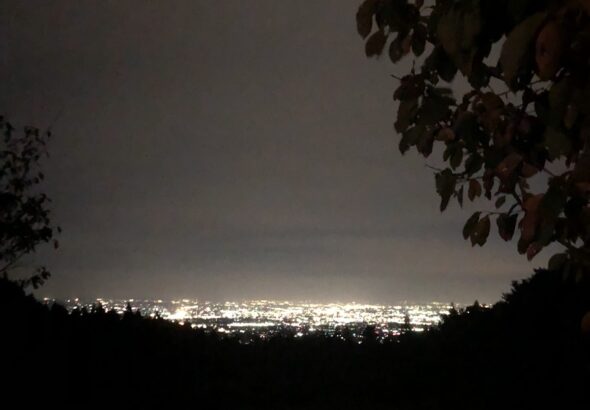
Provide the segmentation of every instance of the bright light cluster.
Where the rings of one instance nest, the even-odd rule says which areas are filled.
[[[452,305],[439,303],[415,304],[381,305],[353,303],[333,303],[329,304],[309,303],[296,303],[284,301],[260,300],[218,303],[187,299],[166,301],[162,300],[113,300],[101,298],[91,303],[83,303],[77,299],[67,300],[65,304],[70,309],[85,307],[89,310],[93,304],[100,303],[105,310],[113,310],[123,315],[129,302],[133,311],[139,311],[142,315],[152,317],[156,316],[182,324],[190,323],[192,327],[224,334],[253,335],[264,338],[283,332],[291,332],[295,337],[318,332],[330,335],[341,334],[343,329],[348,329],[353,337],[359,337],[366,325],[374,325],[381,338],[397,334],[407,315],[413,330],[420,331],[440,321],[441,315],[447,313]]]

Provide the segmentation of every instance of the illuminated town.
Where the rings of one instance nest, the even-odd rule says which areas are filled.
[[[368,325],[373,325],[376,339],[383,340],[399,334],[404,328],[419,332],[439,322],[442,314],[447,314],[452,305],[439,303],[417,304],[381,305],[353,303],[339,304],[296,303],[283,301],[259,300],[218,303],[187,299],[166,301],[162,300],[120,300],[100,299],[90,302],[77,299],[70,299],[63,302],[66,308],[71,312],[77,309],[90,311],[99,304],[106,311],[112,310],[122,315],[130,305],[132,311],[147,317],[158,317],[208,332],[215,332],[222,337],[237,337],[243,342],[249,342],[256,339],[266,339],[279,335],[298,337],[314,334],[347,338],[361,342],[363,332]],[[46,304],[54,302],[50,299],[45,299]]]

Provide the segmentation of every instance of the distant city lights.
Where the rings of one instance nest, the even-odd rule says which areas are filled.
[[[383,305],[352,303],[332,303],[328,304],[310,303],[298,303],[283,301],[259,300],[219,303],[187,299],[165,301],[160,299],[154,300],[142,300],[138,299],[116,300],[101,298],[91,302],[83,302],[76,298],[62,302],[69,311],[85,308],[90,311],[93,305],[100,303],[105,310],[113,310],[122,315],[130,305],[133,312],[137,312],[146,317],[157,317],[176,322],[181,325],[188,324],[194,329],[199,329],[209,332],[214,331],[225,336],[235,335],[247,341],[256,338],[265,339],[274,335],[288,333],[295,337],[300,337],[310,334],[322,334],[344,338],[344,334],[361,341],[363,331],[368,324],[374,326],[377,338],[382,339],[399,334],[401,327],[407,316],[412,330],[421,331],[439,322],[442,314],[447,314],[452,305],[442,303]],[[45,302],[49,304],[55,300],[45,298]]]

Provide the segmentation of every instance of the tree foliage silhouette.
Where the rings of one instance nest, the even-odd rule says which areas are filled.
[[[39,161],[46,152],[46,144],[51,135],[49,131],[42,133],[38,128],[26,127],[20,133],[10,123],[0,116],[0,274],[6,278],[11,269],[14,269],[22,258],[36,250],[39,245],[54,240],[54,247],[58,247],[58,242],[54,238],[54,231],[59,229],[52,226],[48,207],[50,200],[46,194],[39,192],[38,185],[44,178],[44,174],[39,170]],[[42,284],[50,275],[46,267],[38,267],[36,272],[25,279],[20,279],[19,283],[23,286],[31,285],[35,288]]]
[[[531,259],[550,243],[560,243],[566,250],[550,258],[549,267],[580,275],[590,270],[590,209],[588,205],[590,187],[590,0],[437,0],[428,5],[422,0],[366,0],[360,5],[356,17],[358,32],[365,40],[365,51],[368,58],[388,53],[392,63],[413,59],[404,75],[397,77],[399,83],[393,97],[399,104],[394,129],[402,136],[398,146],[402,154],[414,147],[424,157],[430,157],[435,143],[442,144],[443,167],[435,171],[436,190],[441,199],[440,210],[444,211],[453,197],[462,208],[466,196],[469,201],[485,199],[495,204],[496,211],[476,212],[466,221],[462,235],[474,245],[486,244],[494,218],[501,239],[509,241],[519,229],[518,252]],[[447,85],[456,79],[465,81],[467,91],[458,97]],[[533,192],[530,182],[534,176],[543,178],[547,185],[539,192]]]

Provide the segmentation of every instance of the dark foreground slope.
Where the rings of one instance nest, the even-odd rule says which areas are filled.
[[[167,409],[180,402],[191,408],[325,408],[458,409],[589,408],[590,344],[580,328],[581,319],[590,309],[589,284],[565,281],[557,274],[539,270],[531,279],[514,285],[503,301],[488,310],[475,305],[460,312],[451,312],[439,326],[423,334],[407,334],[392,342],[383,344],[369,341],[360,345],[345,341],[321,337],[298,339],[282,338],[246,345],[208,335],[158,319],[144,319],[134,314],[118,315],[98,310],[85,315],[68,315],[62,306],[46,307],[8,281],[0,280],[0,330],[2,342],[2,402],[14,396],[21,402],[70,405],[86,408],[99,403],[111,409],[125,405],[131,408],[163,406]]]

